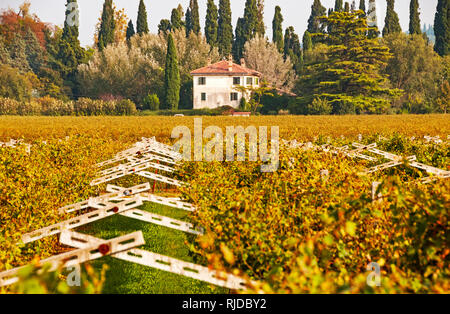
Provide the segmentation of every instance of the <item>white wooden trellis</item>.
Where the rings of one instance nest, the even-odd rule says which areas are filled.
[[[151,179],[165,183],[177,186],[181,186],[186,183],[184,183],[175,179],[170,178],[157,174],[146,171],[140,171],[135,173],[138,175],[149,179]]]
[[[148,169],[149,168],[152,168],[168,172],[170,173],[175,171],[175,169],[171,167],[151,162],[154,159],[146,158],[144,159],[146,160],[140,160],[136,162],[129,162],[125,164],[121,164],[117,166],[107,169],[103,170],[99,172],[99,175],[104,176],[110,175],[116,173],[120,173],[118,172],[134,169],[139,166],[146,165]]]
[[[159,164],[158,164],[150,162],[149,163],[141,164],[134,167],[126,168],[122,170],[117,171],[111,174],[103,176],[93,180],[90,185],[93,186],[108,182],[128,175],[133,174],[140,172],[149,168],[152,168],[164,171],[169,172],[173,171],[173,168]]]
[[[27,153],[30,153],[32,145],[27,143],[24,143],[23,140],[19,140],[11,139],[7,142],[0,142],[0,147],[6,147],[15,148],[19,146],[20,145],[24,145],[26,148]]]
[[[158,225],[185,232],[197,235],[204,235],[204,228],[195,227],[193,224],[175,219],[160,215],[137,209],[136,209],[124,212],[119,214],[123,216]]]
[[[131,262],[169,272],[209,283],[230,289],[239,290],[246,288],[248,283],[246,280],[231,274],[228,274],[211,270],[206,267],[183,261],[170,257],[139,249],[132,249],[115,254],[112,254],[112,257]],[[63,244],[74,247],[82,248],[90,243],[98,243],[102,240],[91,236],[74,232],[73,232],[63,234],[60,240]]]
[[[22,236],[22,243],[28,243],[33,242],[48,236],[54,235],[66,230],[73,229],[110,216],[141,206],[143,203],[139,196],[135,196],[134,198],[117,203],[106,203],[104,207],[83,215],[78,216],[62,222],[27,233]]]
[[[195,207],[191,204],[182,201],[178,198],[169,198],[157,196],[150,193],[143,193],[150,190],[150,184],[147,183],[129,188],[124,188],[109,184],[106,189],[109,193],[74,204],[60,208],[60,212],[73,212],[91,208],[97,208],[97,210],[73,218],[23,235],[22,242],[29,243],[59,233],[61,243],[78,248],[78,250],[58,255],[43,261],[44,262],[64,260],[66,267],[100,257],[106,254],[101,252],[100,248],[102,244],[108,247],[107,253],[117,258],[203,281],[220,286],[232,289],[244,289],[248,283],[241,278],[230,274],[210,270],[206,267],[178,260],[167,256],[132,248],[144,244],[142,233],[140,233],[140,239],[135,238],[129,244],[131,235],[117,238],[120,247],[113,247],[114,242],[99,239],[71,231],[72,229],[116,214],[197,235],[203,234],[204,230],[189,223],[137,209],[145,201],[152,202],[188,211],[195,211]],[[91,185],[107,182],[128,174],[136,174],[151,179],[174,185],[181,186],[183,182],[143,170],[149,168],[153,168],[170,172],[174,168],[149,162],[149,159],[175,164],[182,157],[178,153],[169,151],[170,147],[156,142],[152,139],[143,138],[143,142],[136,144],[134,148],[119,153],[115,158],[98,165],[100,167],[127,159],[129,164],[116,166],[101,172],[106,175],[93,181]],[[20,268],[0,273],[0,285],[8,285],[17,281],[15,274]],[[169,158],[148,154],[148,151],[167,156]],[[145,146],[144,155],[141,148]],[[120,246],[127,243],[128,247]],[[144,161],[140,160],[148,158]]]
[[[89,199],[81,202],[70,205],[65,206],[60,208],[59,211],[61,213],[65,212],[67,213],[71,213],[76,211],[80,211],[84,209],[91,208],[95,208],[99,209],[105,207],[105,202],[116,201],[124,200],[124,197],[130,196],[151,190],[149,182],[129,188],[120,188],[117,190],[106,190],[110,193],[95,197]]]
[[[75,250],[50,257],[39,262],[40,265],[51,264],[49,271],[55,271],[60,266],[68,267],[80,264],[92,260],[100,258],[106,255],[116,254],[123,251],[126,251],[132,248],[145,244],[142,232],[138,231],[127,235],[108,240],[99,239],[95,242],[85,243],[85,245]],[[26,266],[22,266],[9,270],[0,273],[0,286],[10,285],[18,281],[17,273]]]

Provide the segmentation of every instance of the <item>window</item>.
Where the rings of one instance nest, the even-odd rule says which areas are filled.
[[[231,93],[231,101],[237,101],[238,99],[238,93]]]
[[[252,85],[253,83],[253,78],[249,77],[247,79],[247,83],[245,84],[249,85]]]
[[[201,101],[206,101],[206,93],[201,93]]]
[[[255,78],[255,85],[259,85],[259,78]]]
[[[206,85],[206,77],[199,77],[198,80],[198,85]]]
[[[233,85],[240,85],[240,77],[233,77]]]

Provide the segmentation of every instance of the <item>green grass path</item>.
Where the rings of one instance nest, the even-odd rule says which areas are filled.
[[[107,264],[109,268],[106,274],[106,281],[104,286],[103,293],[112,294],[196,294],[227,293],[227,289],[221,288],[193,279],[133,263],[116,259],[107,256],[90,263],[99,273],[103,264]],[[80,232],[101,238],[108,239],[141,230],[147,243],[139,248],[178,259],[188,262],[197,263],[185,242],[192,241],[195,236],[184,232],[148,223],[118,215],[114,215],[79,229]],[[181,210],[146,202],[140,209],[188,222],[188,212]]]

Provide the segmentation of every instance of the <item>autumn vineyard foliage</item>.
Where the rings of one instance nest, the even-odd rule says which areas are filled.
[[[404,165],[369,175],[360,174],[377,163],[335,155],[327,152],[281,147],[279,171],[272,173],[260,173],[260,162],[186,162],[180,166],[177,177],[190,185],[181,189],[181,196],[199,209],[191,216],[193,222],[206,228],[205,235],[186,245],[198,256],[198,263],[233,272],[257,282],[248,292],[292,293],[448,293],[450,289],[449,253],[450,241],[448,214],[450,202],[450,183],[448,179],[421,185],[418,180],[426,173]],[[0,117],[0,142],[15,138],[33,145],[29,153],[24,145],[16,148],[0,147],[0,271],[29,263],[37,256],[42,259],[65,250],[54,236],[24,246],[19,243],[21,234],[70,218],[70,214],[59,215],[57,208],[104,192],[104,186],[92,187],[88,184],[95,176],[95,164],[128,147],[143,136],[155,136],[162,142],[171,143],[170,134],[174,126],[183,125],[192,128],[193,118],[151,117]],[[279,125],[281,138],[312,142],[318,145],[327,143],[337,146],[350,145],[361,134],[363,143],[376,143],[380,149],[403,156],[416,155],[419,162],[450,171],[448,136],[450,125],[446,116],[428,116],[342,117],[253,117],[242,121],[227,117],[204,118],[204,126],[215,125],[224,128],[229,125]],[[365,281],[370,272],[366,268],[371,261],[381,265],[381,286],[369,287]],[[383,196],[379,201],[373,201],[371,188],[374,181],[382,182],[377,192]],[[424,140],[423,135],[440,135],[444,142],[438,144]],[[114,183],[132,186],[137,180],[130,176]],[[327,169],[328,175],[320,171]]]

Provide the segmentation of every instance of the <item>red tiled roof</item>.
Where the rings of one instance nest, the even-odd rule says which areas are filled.
[[[257,71],[249,69],[237,64],[233,63],[232,66],[232,71],[229,71],[229,61],[224,60],[214,64],[201,68],[195,70],[191,72],[191,75],[231,75],[229,76],[236,75],[242,75],[261,76],[261,73]]]

